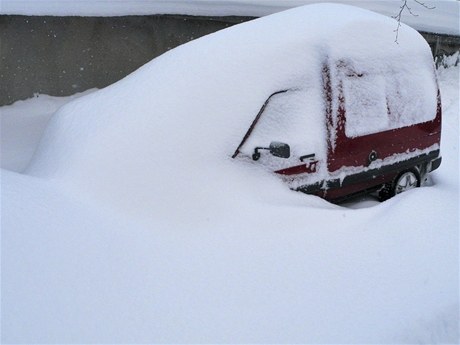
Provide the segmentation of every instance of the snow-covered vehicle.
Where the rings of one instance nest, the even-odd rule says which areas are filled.
[[[54,115],[26,172],[32,175],[66,182],[124,208],[135,204],[125,197],[136,191],[136,200],[148,199],[153,195],[160,196],[162,208],[168,199],[175,200],[169,190],[181,190],[181,195],[195,186],[205,186],[210,190],[218,190],[232,180],[242,181],[241,191],[247,191],[252,164],[269,171],[263,178],[259,169],[257,180],[250,183],[255,189],[266,188],[265,178],[273,179],[273,171],[287,181],[292,189],[314,194],[333,201],[364,191],[381,189],[382,198],[421,183],[426,174],[438,166],[441,117],[440,99],[431,52],[427,43],[414,29],[402,24],[395,43],[396,20],[363,9],[337,4],[316,4],[296,8],[234,26],[180,46],[151,61],[118,83],[68,104]],[[195,208],[198,191],[192,190],[190,199]],[[113,185],[119,186],[120,197],[114,197]],[[275,155],[267,154],[262,148],[268,148]],[[147,161],[154,165],[146,170]]]
[[[349,22],[337,27],[336,35],[341,41],[340,48],[336,48],[337,38],[329,32],[324,38],[321,47],[323,53],[302,80],[307,80],[314,76],[317,83],[294,84],[282,90],[275,90],[266,100],[233,155],[234,159],[243,152],[278,174],[295,190],[317,195],[331,201],[339,201],[358,194],[377,191],[382,200],[404,191],[421,185],[428,173],[438,168],[441,162],[440,149],[441,123],[441,100],[430,49],[422,36],[409,28],[404,28],[412,37],[410,44],[405,42],[403,48],[387,35],[397,26],[388,21],[383,26],[379,17],[367,18],[365,23]],[[318,46],[312,44],[310,51],[318,50]],[[368,34],[368,27],[373,28],[373,35]]]

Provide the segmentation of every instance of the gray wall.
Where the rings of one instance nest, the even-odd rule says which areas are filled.
[[[154,15],[150,16],[90,17],[7,16],[0,16],[0,105],[10,104],[18,100],[32,97],[34,93],[39,93],[60,96],[66,96],[92,88],[102,88],[120,79],[155,57],[172,48],[196,38],[253,18],[249,17],[201,17],[166,15]],[[435,54],[450,53],[459,49],[460,37],[441,35],[425,34]]]
[[[426,32],[421,32],[421,33],[430,45],[434,57],[441,57],[445,55],[452,55],[460,49],[460,37],[456,36],[441,34],[430,33]]]
[[[193,39],[250,19],[245,17],[228,17],[212,18],[165,15],[148,16],[102,17],[59,17],[29,16],[0,16],[0,51],[1,55],[0,70],[0,105],[10,104],[17,100],[32,97],[35,92],[58,96],[66,96],[92,88],[102,88],[120,79],[152,59],[168,50]]]

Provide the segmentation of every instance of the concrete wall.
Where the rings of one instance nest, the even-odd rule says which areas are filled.
[[[102,88],[120,79],[152,59],[168,50],[193,39],[250,19],[245,17],[230,17],[212,18],[166,15],[148,16],[102,17],[80,17],[0,16],[0,105],[10,104],[17,100],[32,97],[35,92],[58,96],[69,95],[92,88]]]
[[[155,57],[172,48],[196,38],[253,18],[247,17],[202,17],[163,15],[146,16],[104,17],[56,17],[34,16],[0,16],[0,105],[10,104],[18,100],[32,97],[34,93],[40,93],[58,96],[66,96],[92,88],[102,88],[120,79]],[[435,54],[450,53],[460,48],[460,38],[443,35],[425,34]]]

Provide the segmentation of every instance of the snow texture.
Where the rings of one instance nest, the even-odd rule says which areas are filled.
[[[76,97],[93,92],[94,89],[68,97],[54,97],[46,95],[36,95],[34,101],[18,101],[13,105],[1,107],[0,128],[1,133],[0,142],[0,156],[1,168],[21,172],[25,169],[34,153],[49,119],[58,108]]]
[[[382,52],[381,58],[372,59],[370,63],[357,58],[352,59],[355,67],[348,66],[337,73],[343,82],[343,89],[347,114],[346,133],[347,137],[355,137],[387,130],[394,129],[429,121],[435,119],[437,104],[437,85],[430,49],[421,50],[416,54],[424,59],[411,60],[404,54],[391,56],[388,52]],[[413,68],[417,68],[418,72],[413,74]],[[418,67],[414,67],[414,63],[418,63]],[[370,34],[375,37],[375,32]],[[369,27],[368,32],[372,32]],[[373,51],[373,47],[368,47]]]
[[[288,105],[281,99],[309,93],[324,55],[334,56],[314,35],[334,36],[352,22],[374,21],[391,35],[394,23],[379,16],[345,6],[324,5],[301,8],[233,27],[168,52],[114,85],[69,102],[53,114],[30,166],[21,174],[4,168],[1,175],[2,343],[410,343],[453,343],[459,341],[459,237],[458,66],[439,70],[443,107],[442,166],[432,174],[431,186],[409,191],[380,204],[369,199],[346,207],[334,205],[316,197],[293,192],[275,176],[256,165],[229,158],[267,97],[276,90],[293,89],[282,96],[271,112]],[[425,50],[411,29],[402,27],[399,47],[412,59],[426,60],[416,52]],[[314,91],[309,103],[298,106],[321,108]],[[2,117],[25,104],[2,107]],[[335,23],[326,27],[322,22],[326,14]],[[21,153],[17,147],[2,148],[2,153],[10,151]],[[2,128],[2,134],[14,126],[11,120]],[[272,128],[260,127],[262,137]]]

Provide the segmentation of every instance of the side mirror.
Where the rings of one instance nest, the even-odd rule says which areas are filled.
[[[271,142],[269,146],[269,150],[272,155],[277,157],[284,158],[289,158],[290,156],[290,147],[288,144],[279,142]]]
[[[279,142],[271,142],[268,148],[260,147],[256,147],[252,156],[253,160],[257,160],[260,158],[260,154],[259,150],[269,150],[269,151],[273,156],[283,158],[289,158],[290,156],[290,147],[288,144]]]

